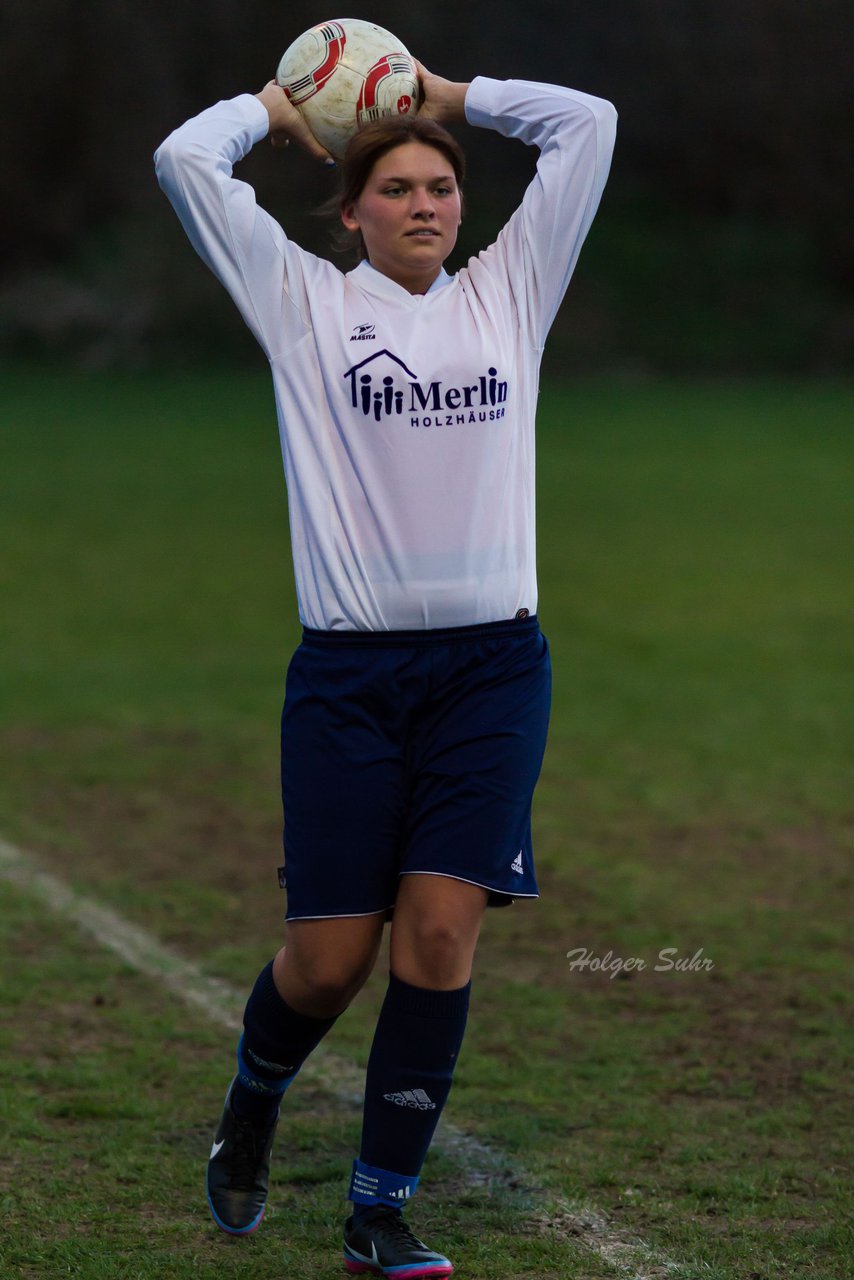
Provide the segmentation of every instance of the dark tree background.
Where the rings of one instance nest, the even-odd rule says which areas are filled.
[[[482,74],[551,80],[612,98],[621,114],[618,146],[608,190],[553,336],[552,355],[563,367],[748,371],[839,372],[849,367],[854,328],[851,158],[854,144],[851,62],[852,12],[849,0],[605,0],[592,4],[470,0],[467,5],[442,0],[416,5],[375,0],[366,8],[343,10],[388,25],[429,67],[455,80]],[[260,88],[295,34],[338,10],[305,1],[286,5],[268,0],[135,0],[43,0],[4,7],[0,25],[3,56],[0,200],[3,258],[0,274],[0,353],[59,357],[95,366],[256,356],[228,300],[194,257],[153,177],[151,154],[166,132],[213,100]],[[490,239],[520,197],[535,157],[522,147],[461,127],[470,158],[469,209],[457,262]],[[312,211],[329,195],[332,177],[304,157],[261,146],[242,167],[263,202],[306,246],[328,253],[328,231]]]

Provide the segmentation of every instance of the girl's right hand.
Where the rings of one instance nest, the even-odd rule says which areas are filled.
[[[320,160],[334,162],[330,154],[315,138],[299,111],[292,105],[284,91],[274,79],[267,83],[262,91],[255,95],[267,110],[270,123],[270,137],[273,147],[284,148],[292,141],[299,145],[310,154]]]

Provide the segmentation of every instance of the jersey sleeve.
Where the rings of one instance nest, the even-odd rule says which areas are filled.
[[[466,96],[466,116],[470,124],[491,129],[540,149],[536,173],[521,203],[492,246],[476,259],[480,268],[499,278],[514,300],[517,316],[529,343],[536,349],[541,348],[562,299],[599,204],[608,175],[616,134],[616,111],[608,101],[567,88],[518,80],[500,81],[479,77],[473,81]]]
[[[312,273],[322,273],[323,263],[291,242],[275,219],[258,206],[252,187],[233,177],[233,168],[269,131],[267,110],[254,96],[247,94],[214,105],[176,129],[160,146],[154,156],[157,180],[172,204],[194,248],[231,295],[246,323],[269,357],[288,349],[303,338],[308,330],[306,293]]]

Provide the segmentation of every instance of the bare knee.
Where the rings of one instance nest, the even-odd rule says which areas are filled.
[[[298,1000],[303,1003],[309,1002],[316,1009],[323,1010],[323,1016],[330,1016],[346,1008],[364,984],[370,972],[370,967],[355,965],[333,957],[301,957],[291,970],[292,985],[299,988]]]
[[[398,892],[391,938],[391,967],[396,976],[414,985],[437,990],[453,990],[464,986],[470,979],[473,958],[488,894],[483,888],[450,877],[412,874],[403,876]]]
[[[335,937],[327,939],[312,936],[307,930],[294,928],[289,931],[287,942],[274,959],[273,974],[277,989],[288,1004],[298,1012],[317,1017],[332,1017],[345,1010],[367,980],[375,963],[381,933],[349,946],[343,938],[337,946]]]
[[[398,976],[414,985],[437,989],[453,989],[463,985],[469,980],[475,940],[471,935],[471,929],[464,927],[453,919],[445,916],[421,915],[410,921],[405,939],[397,950],[395,970]]]

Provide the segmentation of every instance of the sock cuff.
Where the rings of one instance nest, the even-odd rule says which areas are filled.
[[[269,1013],[275,1015],[280,1015],[283,1009],[290,1009],[280,994],[273,978],[273,961],[271,960],[260,972],[253,989],[251,999],[256,1010],[261,1013]]]
[[[279,1093],[294,1076],[305,1059],[313,1050],[335,1022],[335,1017],[317,1019],[295,1011],[280,994],[273,979],[273,963],[271,962],[260,972],[245,1007],[243,1021],[244,1032],[238,1049],[238,1065],[239,1079],[246,1089],[266,1094]]]
[[[272,959],[258,975],[250,997],[253,1009],[256,1015],[271,1015],[279,1019],[283,1014],[289,1017],[303,1020],[308,1024],[315,1024],[319,1027],[333,1024],[339,1015],[328,1017],[317,1017],[299,1012],[291,1007],[279,991],[273,976],[274,961]]]
[[[423,1017],[441,1019],[455,1019],[468,1014],[471,986],[471,981],[461,988],[450,990],[439,990],[417,987],[406,982],[390,972],[388,989],[385,1000],[386,1007],[402,1013],[413,1014]]]
[[[400,1207],[415,1194],[419,1181],[419,1175],[405,1175],[365,1164],[358,1157],[354,1162],[348,1199],[355,1204],[372,1205],[381,1203],[396,1207]]]

